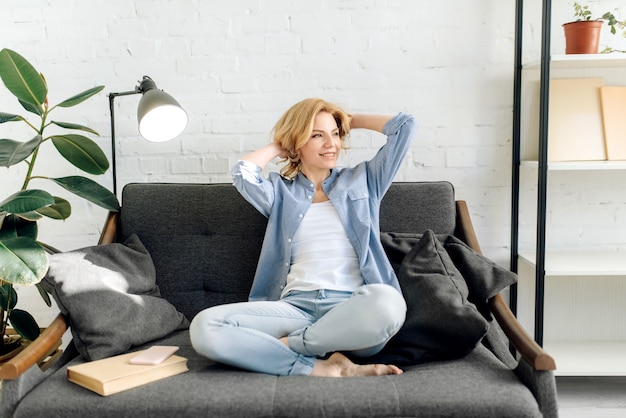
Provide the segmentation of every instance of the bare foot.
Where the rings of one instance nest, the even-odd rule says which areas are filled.
[[[326,360],[318,360],[315,365],[310,376],[343,377],[368,376],[397,375],[404,373],[401,369],[393,365],[376,364],[362,365],[355,364],[344,355],[340,353],[334,353]]]

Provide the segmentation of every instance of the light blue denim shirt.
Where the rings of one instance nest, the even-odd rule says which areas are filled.
[[[352,168],[332,169],[330,175],[322,184],[324,191],[336,209],[350,241],[358,257],[360,269],[365,284],[381,283],[390,285],[400,291],[398,281],[380,242],[379,219],[380,202],[396,174],[408,150],[417,127],[415,120],[411,115],[400,113],[384,124],[383,132],[387,137],[386,143],[371,160],[359,164]],[[286,282],[291,260],[291,241],[312,202],[315,186],[300,172],[292,181],[275,172],[264,178],[259,167],[249,162],[239,160],[232,169],[233,184],[247,201],[269,219],[254,280],[249,297],[249,301],[268,300],[278,300]]]

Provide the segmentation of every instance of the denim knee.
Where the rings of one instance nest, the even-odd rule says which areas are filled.
[[[208,308],[197,314],[190,323],[189,332],[191,343],[195,351],[215,361],[219,361],[222,356],[220,345],[221,338],[217,335],[222,327],[223,323],[218,318],[222,315],[218,315],[217,309],[212,308]]]
[[[367,297],[369,306],[378,313],[377,317],[379,318],[381,326],[386,326],[390,327],[390,331],[393,335],[401,328],[405,320],[407,307],[404,298],[400,292],[391,286],[383,284],[371,284],[362,286],[354,293]]]

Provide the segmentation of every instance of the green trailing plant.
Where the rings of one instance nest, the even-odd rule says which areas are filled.
[[[18,300],[14,285],[35,285],[47,305],[51,306],[50,298],[39,284],[49,268],[48,253],[51,247],[37,240],[38,231],[37,222],[43,218],[66,220],[71,214],[70,201],[38,188],[31,188],[31,183],[50,181],[66,190],[110,211],[119,211],[119,204],[116,197],[107,189],[90,179],[82,176],[50,177],[34,174],[35,163],[46,156],[40,154],[43,143],[51,142],[59,153],[70,163],[82,171],[94,175],[104,174],[109,167],[108,159],[99,146],[92,140],[78,132],[99,135],[92,129],[78,124],[50,119],[52,112],[58,109],[74,107],[100,92],[105,86],[97,86],[75,95],[53,106],[48,103],[48,88],[46,80],[24,57],[9,49],[1,49],[0,54],[0,77],[9,92],[13,94],[25,111],[31,114],[32,122],[20,115],[0,112],[0,124],[11,122],[24,122],[33,132],[33,137],[24,141],[0,138],[0,167],[24,165],[26,173],[20,189],[5,198],[0,197],[0,299],[1,327],[3,346],[9,324],[23,339],[34,340],[39,334],[39,327],[30,313],[16,307]],[[55,133],[47,136],[50,127],[55,127]]]
[[[610,32],[615,35],[619,30],[623,38],[626,38],[626,21],[622,20],[618,20],[612,12],[606,12],[600,17],[595,18],[588,5],[582,5],[577,2],[574,2],[574,15],[575,21],[585,21],[600,20],[605,22],[610,29]],[[607,47],[600,53],[606,53],[617,52],[626,53],[626,50],[618,50]]]

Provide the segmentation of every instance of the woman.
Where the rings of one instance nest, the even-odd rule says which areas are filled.
[[[306,99],[296,104],[284,114],[275,126],[273,142],[245,156],[234,165],[232,172],[235,188],[269,220],[258,265],[248,302],[217,306],[202,311],[193,319],[190,329],[191,341],[196,351],[216,361],[254,371],[278,375],[351,376],[401,374],[401,370],[393,365],[374,364],[356,365],[342,351],[358,357],[368,357],[378,352],[403,324],[406,308],[397,279],[380,243],[378,214],[380,203],[407,153],[416,125],[412,116],[401,113],[395,116],[348,114],[337,106],[320,99]],[[372,159],[352,168],[336,169],[337,159],[351,128],[369,129],[387,134],[387,142]],[[278,156],[287,162],[280,173],[270,173],[267,179],[260,174],[265,165]]]

